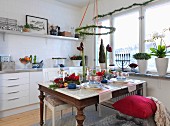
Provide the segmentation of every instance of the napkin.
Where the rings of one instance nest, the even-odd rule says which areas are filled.
[[[109,100],[112,98],[112,94],[111,90],[107,89],[108,90],[104,90],[99,93],[99,103]]]
[[[136,89],[136,84],[129,82],[125,85],[128,86],[128,91],[131,92],[135,91]]]

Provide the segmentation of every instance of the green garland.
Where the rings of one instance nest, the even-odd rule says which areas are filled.
[[[123,7],[119,9],[117,9],[113,11],[106,14],[100,15],[96,15],[98,16],[94,17],[94,19],[99,18],[105,17],[106,16],[110,16],[115,13],[117,12],[121,12],[120,11],[129,9],[135,6],[144,6],[154,1],[157,1],[155,0],[151,0],[141,3],[135,3],[127,7]]]
[[[92,25],[88,25],[88,26],[76,28],[76,30],[75,31],[81,35],[79,36],[88,35],[105,35],[110,34],[115,31],[115,28],[113,27],[100,26]],[[111,30],[109,32],[101,33],[89,32],[87,31],[91,31],[88,29],[92,29],[91,30],[96,28],[100,28],[101,29],[102,28]]]
[[[76,28],[75,31],[77,33],[84,38],[85,38],[86,35],[105,35],[113,33],[115,30],[115,28],[113,27],[100,26],[94,25],[88,25],[88,26]],[[135,6],[144,6],[154,1],[157,1],[155,0],[151,0],[141,3],[135,3],[127,7],[123,7],[119,9],[117,9],[113,11],[106,14],[100,15],[96,15],[98,16],[94,17],[94,19],[99,18],[101,18],[107,16],[111,16],[113,13],[120,12],[120,11],[129,9]],[[101,33],[96,33],[92,31],[94,30],[91,30],[97,28],[102,28],[111,30],[109,32]],[[89,32],[90,31],[92,32]]]

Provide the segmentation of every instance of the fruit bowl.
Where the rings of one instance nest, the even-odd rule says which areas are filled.
[[[23,57],[25,58],[21,58],[19,59],[21,63],[25,65],[24,69],[25,67],[26,69],[26,64],[27,64],[32,60],[27,56]]]

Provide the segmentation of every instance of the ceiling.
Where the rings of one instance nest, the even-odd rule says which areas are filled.
[[[89,0],[55,0],[66,4],[67,4],[79,7],[83,7],[87,5],[89,1]],[[90,3],[91,2],[95,1],[94,0],[90,0]]]

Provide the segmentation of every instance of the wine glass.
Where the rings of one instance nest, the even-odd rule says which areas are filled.
[[[83,74],[82,73],[78,73],[80,85],[83,81]]]

